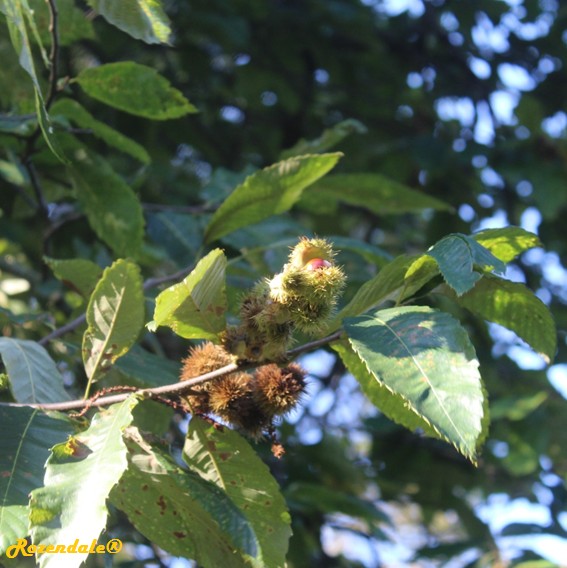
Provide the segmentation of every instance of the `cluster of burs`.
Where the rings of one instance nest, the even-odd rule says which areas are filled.
[[[220,368],[237,360],[251,366],[257,365],[253,373],[238,371],[196,386],[185,399],[193,413],[204,415],[214,414],[253,438],[260,438],[264,432],[271,430],[275,419],[291,410],[298,402],[305,389],[305,372],[298,364],[286,364],[286,357],[295,329],[311,335],[323,330],[334,308],[345,281],[345,274],[334,262],[335,253],[327,240],[302,238],[292,250],[282,271],[270,279],[263,279],[242,299],[240,310],[240,324],[228,327],[223,336],[221,345],[206,342],[190,349],[189,354],[183,361],[181,380],[187,380]]]

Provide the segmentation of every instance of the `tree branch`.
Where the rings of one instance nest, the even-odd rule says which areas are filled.
[[[202,383],[219,378],[236,371],[242,371],[259,365],[246,362],[241,363],[233,363],[197,377],[171,384],[153,388],[138,390],[134,393],[148,398],[160,395],[178,395],[191,388]],[[14,403],[0,403],[0,406],[23,407],[29,407],[43,410],[58,411],[76,410],[87,407],[102,407],[122,402],[133,393],[127,392],[95,399],[82,399],[56,403],[36,404]],[[342,329],[328,336],[302,345],[291,350],[287,354],[290,360],[301,354],[322,346],[339,339],[342,333]]]

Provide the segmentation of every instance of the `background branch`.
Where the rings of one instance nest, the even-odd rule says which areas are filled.
[[[84,313],[61,327],[56,329],[38,341],[39,344],[44,346],[51,341],[60,337],[76,329],[86,322],[86,313]],[[177,280],[183,278],[193,269],[194,265],[191,265],[179,271],[162,277],[155,277],[147,279],[143,284],[144,291],[154,288],[162,284]]]

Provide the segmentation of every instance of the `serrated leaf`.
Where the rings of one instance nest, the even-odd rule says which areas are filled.
[[[131,61],[106,64],[84,69],[75,79],[88,95],[110,106],[131,114],[155,120],[165,120],[178,118],[187,114],[197,112],[196,108],[183,96],[181,92],[171,86],[169,82],[154,69]]]
[[[251,175],[231,193],[214,214],[206,230],[205,241],[210,242],[218,239],[242,227],[256,223],[273,215],[280,214],[290,209],[299,199],[304,189],[331,170],[342,155],[340,152],[339,153],[300,156],[281,161]]]
[[[149,164],[151,160],[149,155],[143,146],[100,121],[96,120],[89,112],[76,101],[68,98],[64,98],[57,101],[51,108],[51,113],[53,116],[60,114],[81,128],[89,130],[95,136],[102,140],[110,146],[130,155],[144,164]]]
[[[342,174],[329,176],[313,185],[309,190],[309,198],[316,196],[326,200],[337,200],[351,205],[363,207],[379,215],[417,212],[429,208],[437,210],[453,210],[450,205],[438,199],[419,191],[414,190],[403,184],[379,174],[369,173],[362,173],[358,174]]]
[[[103,0],[87,0],[87,3],[110,23],[133,37],[149,44],[168,43],[171,33],[171,23],[164,10],[160,0],[121,0],[117,2],[107,2]]]
[[[75,153],[76,163],[68,170],[79,201],[88,219],[90,225],[101,240],[108,244],[119,256],[136,256],[139,252],[142,244],[144,225],[142,207],[134,192],[103,158],[83,148]]]
[[[201,566],[208,568],[241,568],[245,565],[245,557],[255,558],[257,554],[257,542],[248,522],[224,492],[194,473],[181,470],[157,447],[153,447],[143,440],[136,428],[130,428],[126,439],[129,449],[129,467],[111,495],[112,503],[125,512],[136,529],[164,550],[174,555],[193,558]]]
[[[64,388],[63,379],[50,355],[42,346],[33,341],[2,337],[0,341],[0,352],[10,380],[10,389],[15,400],[20,403],[45,403],[66,401],[70,398]]]
[[[476,458],[476,448],[486,432],[486,420],[485,397],[474,349],[467,334],[457,321],[449,314],[426,307],[411,306],[384,310],[367,315],[345,320],[344,325],[350,346],[378,383],[377,394],[385,387],[406,401],[405,409],[399,400],[389,409],[397,414],[390,417],[402,423],[414,424],[416,419],[412,414],[428,424],[427,433],[435,432],[436,436],[451,443],[465,456],[474,462]],[[368,380],[364,375],[363,382]]]
[[[15,544],[17,540],[28,536],[29,492],[43,485],[44,466],[52,446],[66,439],[73,429],[72,424],[64,415],[54,414],[48,415],[36,409],[25,408],[0,407],[0,427],[2,431],[0,438],[0,556],[4,554],[8,546]]]
[[[523,252],[532,248],[542,246],[538,236],[519,227],[512,226],[508,227],[495,229],[487,229],[472,235],[472,238],[492,253],[497,258],[505,263],[510,262]]]
[[[348,370],[358,381],[364,394],[381,412],[391,420],[413,432],[419,429],[431,437],[439,437],[438,433],[428,420],[415,411],[404,395],[395,391],[374,373],[371,372],[366,362],[354,349],[348,341],[340,341],[332,344],[333,349],[338,353]]]
[[[227,303],[225,285],[226,257],[221,249],[215,249],[201,259],[195,268],[183,281],[168,288],[157,296],[153,322],[148,327],[153,330],[162,325],[169,326],[175,333],[185,338],[218,340],[219,333],[225,329],[226,325],[225,315],[227,307]]]
[[[55,156],[65,164],[67,161],[54,134],[53,127],[46,109],[44,100],[35,67],[33,55],[26,25],[26,18],[33,31],[37,36],[37,30],[33,18],[33,13],[26,0],[20,0],[16,2],[9,0],[0,0],[0,9],[6,17],[11,41],[17,54],[20,65],[27,73],[31,79],[35,93],[35,101],[38,123],[46,143]]]
[[[237,433],[229,429],[220,430],[196,417],[192,417],[183,451],[183,458],[189,467],[204,479],[213,483],[227,494],[232,501],[245,516],[254,531],[259,543],[258,564],[267,568],[284,566],[291,531],[289,514],[284,500],[280,493],[278,485],[263,462],[245,439]]]
[[[378,274],[366,283],[362,285],[350,302],[335,316],[329,325],[327,331],[333,331],[339,327],[341,323],[345,318],[359,315],[377,306],[391,297],[399,291],[404,285],[404,277],[408,269],[417,257],[403,255],[396,258],[382,268]]]
[[[501,325],[513,331],[545,359],[548,365],[555,356],[557,345],[557,336],[555,324],[548,308],[533,292],[521,283],[513,282],[489,275],[484,278],[471,290],[458,299],[460,304],[481,318]]]
[[[84,297],[88,298],[92,292],[103,271],[102,268],[95,263],[86,259],[55,259],[44,256],[44,260],[58,279],[75,290]]]
[[[344,139],[352,134],[363,134],[367,132],[367,128],[359,121],[354,119],[347,119],[325,130],[318,139],[310,140],[302,139],[289,149],[282,152],[280,158],[283,160],[295,156],[324,152],[334,147]]]
[[[116,359],[126,353],[135,342],[144,325],[145,309],[141,275],[138,266],[130,261],[120,259],[110,267],[106,268],[89,301],[86,314],[88,327],[84,334],[82,347],[85,370],[90,383],[97,380],[101,373],[109,369]]]
[[[485,272],[494,270],[498,272],[505,272],[505,264],[473,239],[463,234],[453,234],[445,237],[429,248],[426,254],[435,260],[443,277],[449,286],[460,296],[472,288]]]
[[[77,539],[82,543],[96,541],[105,527],[108,514],[106,501],[112,488],[119,480],[127,466],[127,450],[122,438],[123,431],[132,422],[132,410],[139,400],[133,396],[120,403],[100,411],[95,415],[89,428],[54,447],[46,465],[44,486],[31,492],[30,509],[30,532],[34,545],[72,543]],[[86,558],[89,552],[81,553],[67,555],[43,554],[38,557],[40,568],[55,566],[59,568],[77,568]]]

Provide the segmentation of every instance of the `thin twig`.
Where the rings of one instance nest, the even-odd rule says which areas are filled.
[[[154,288],[162,284],[177,280],[180,280],[184,278],[190,273],[194,266],[195,265],[191,265],[172,274],[167,275],[160,277],[155,277],[147,279],[144,283],[143,286],[144,291]]]
[[[151,398],[156,395],[178,395],[196,385],[219,378],[228,374],[257,366],[258,365],[247,362],[232,363],[211,372],[183,381],[158,387],[138,390],[134,394]],[[55,403],[36,404],[14,403],[0,403],[0,406],[27,407],[53,411],[63,411],[80,409],[86,406],[93,407],[101,407],[122,402],[133,393],[123,393],[115,395],[92,399],[84,399]],[[289,360],[303,353],[325,345],[340,338],[342,331],[338,331],[326,337],[305,344],[287,352]]]
[[[46,200],[33,163],[29,154],[23,162],[23,164],[28,174],[32,188],[36,198],[38,208],[43,216],[47,218],[49,214],[49,208]]]
[[[86,314],[84,313],[75,319],[61,327],[56,329],[46,336],[40,339],[38,342],[41,345],[45,345],[51,341],[60,337],[74,330],[78,327],[85,323],[86,319]]]

